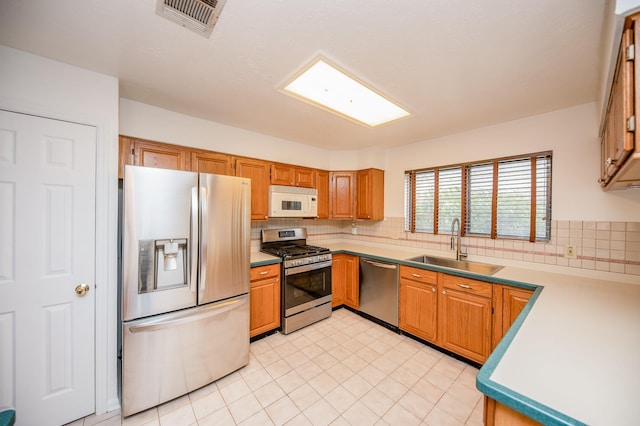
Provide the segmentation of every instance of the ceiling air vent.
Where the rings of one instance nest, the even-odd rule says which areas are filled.
[[[224,5],[227,0],[158,0],[156,11],[157,14],[177,23],[193,31],[206,37],[209,37]]]

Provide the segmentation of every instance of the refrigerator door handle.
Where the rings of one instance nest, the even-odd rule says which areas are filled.
[[[200,226],[200,260],[201,258],[200,267],[200,284],[199,293],[202,295],[206,287],[207,265],[207,254],[208,226],[207,192],[207,188],[203,186],[199,187],[200,193],[200,213],[201,217]]]
[[[191,208],[191,222],[190,226],[191,232],[191,252],[190,254],[191,262],[189,278],[191,292],[195,292],[197,287],[198,250],[198,200],[197,187],[192,187]]]
[[[246,295],[238,298],[228,300],[199,308],[197,312],[187,311],[173,314],[160,320],[152,319],[149,322],[129,327],[128,330],[132,333],[139,333],[160,330],[180,324],[203,320],[226,312],[241,306],[246,303],[248,299]]]

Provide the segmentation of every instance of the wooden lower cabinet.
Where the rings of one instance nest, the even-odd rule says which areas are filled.
[[[346,254],[334,254],[332,258],[332,307],[343,305],[343,304],[354,309],[359,309],[359,260],[358,256]]]
[[[537,426],[542,424],[505,405],[486,396],[484,398],[484,426]]]
[[[494,287],[494,297],[493,301],[494,305],[493,332],[493,350],[496,347],[502,338],[507,332],[520,313],[528,302],[533,292],[533,290],[495,284]]]
[[[257,335],[280,327],[280,302],[281,298],[280,289],[280,264],[270,265],[252,268],[250,274],[251,278],[250,291],[250,336],[252,337]]]
[[[437,274],[436,272],[400,265],[400,272],[399,303],[399,328],[427,341],[436,342],[437,330],[437,303],[438,299],[437,282]]]
[[[335,254],[332,258],[332,307],[344,305],[345,293],[346,269],[345,255],[339,254]]]
[[[492,345],[491,337],[492,325],[492,284],[441,273],[439,274],[438,317],[439,328],[437,343],[442,347],[479,363],[484,363],[490,354]]]

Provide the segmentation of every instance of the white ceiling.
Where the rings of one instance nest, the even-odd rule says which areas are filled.
[[[0,43],[119,78],[120,96],[182,113],[291,140],[335,150],[397,146],[596,100],[601,59],[600,43],[606,0],[321,0],[228,0],[209,40],[155,14],[156,0],[0,0]],[[278,87],[319,53],[408,109],[413,116],[376,128],[367,128],[279,93]]]

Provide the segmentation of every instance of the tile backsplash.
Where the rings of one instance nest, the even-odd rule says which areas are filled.
[[[640,275],[640,222],[567,221],[559,220],[551,223],[551,240],[545,243],[516,240],[494,240],[484,237],[462,237],[462,244],[470,255],[477,255],[502,259],[510,259],[520,261],[635,275]],[[273,219],[267,222],[252,222],[252,250],[258,250],[260,243],[260,230],[296,226],[306,227],[309,234],[308,243],[321,245],[322,241],[337,240],[371,242],[444,251],[449,254],[450,234],[435,235],[431,234],[404,232],[404,217],[389,217],[382,221],[355,221],[288,219]],[[565,245],[573,245],[576,249],[576,258],[565,258]]]

